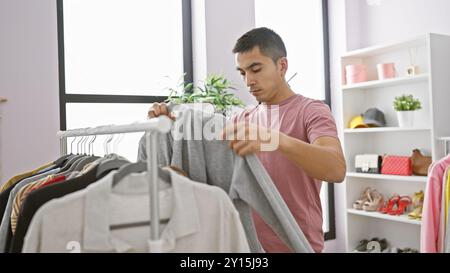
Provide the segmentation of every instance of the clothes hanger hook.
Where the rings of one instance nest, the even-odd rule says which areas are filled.
[[[80,142],[80,154],[83,154],[83,144],[86,138],[87,137],[83,136],[81,141]]]
[[[89,152],[89,148],[90,138],[92,136],[88,136],[86,139],[85,143],[84,144],[85,148],[84,152],[87,156]]]
[[[113,152],[117,154],[118,152],[118,145],[119,143],[122,139],[124,135],[125,134],[119,134],[117,138],[114,142],[113,148]]]
[[[120,135],[119,133],[118,137],[114,140],[112,147],[112,151],[113,153],[117,153],[117,147],[116,149],[117,145],[117,140],[119,139]]]
[[[80,143],[80,154],[83,154],[84,150],[84,143],[87,137],[85,135]]]
[[[80,145],[79,147],[81,140],[82,142],[83,138],[82,136],[79,141],[78,141],[76,146],[77,148],[77,154],[79,154],[80,149]]]
[[[117,144],[117,153],[118,151],[118,147],[122,140],[124,139],[125,135],[126,134],[122,134],[121,133],[120,138]]]
[[[114,139],[114,135],[113,133],[107,143],[108,147],[108,153],[110,150],[112,154],[113,152],[113,148],[111,144],[111,147],[109,146],[113,139]]]
[[[86,136],[86,137],[82,144],[82,154],[86,154],[86,143],[89,138],[89,136]]]
[[[111,134],[106,140],[106,141],[104,145],[105,151],[105,155],[108,155],[109,153],[109,149],[108,145],[111,141],[113,137]]]
[[[94,153],[94,148],[93,150],[94,145],[95,144],[93,144],[96,139],[96,135],[94,135],[92,141],[90,141],[89,146],[89,152],[93,151],[92,152],[91,154],[93,157]]]
[[[90,136],[86,136],[84,140],[83,139],[82,144],[81,148],[82,146],[82,152],[81,150],[82,154],[86,154],[86,149],[85,144],[89,137]]]
[[[74,137],[72,143],[71,141],[70,149],[70,153],[73,154],[73,151],[72,146],[75,141],[77,137]]]
[[[94,140],[92,146],[92,154],[94,154],[94,144],[96,140],[96,136],[97,137],[95,134]]]
[[[87,156],[88,154],[90,157],[91,153],[90,155],[91,148],[90,150],[91,146],[90,148],[92,140],[93,139],[88,139],[90,140],[87,142]],[[92,137],[93,138],[93,136],[89,136]]]
[[[106,144],[107,146],[107,142],[109,138],[109,135],[105,140],[105,141],[103,144],[105,157],[108,153],[107,148]]]

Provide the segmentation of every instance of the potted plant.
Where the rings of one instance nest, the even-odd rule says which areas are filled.
[[[414,98],[413,95],[403,95],[399,97],[395,97],[394,104],[394,108],[397,112],[397,115],[400,127],[413,127],[414,125],[414,114],[416,110],[418,110],[422,109],[420,100]]]
[[[229,83],[227,79],[222,76],[212,75],[207,77],[201,86],[194,87],[193,83],[183,83],[178,86],[182,88],[180,93],[177,89],[170,88],[170,94],[166,102],[172,102],[181,104],[186,103],[208,103],[214,105],[215,112],[220,113],[226,116],[230,116],[234,108],[232,107],[237,107],[244,108],[244,103],[228,91],[234,89]]]

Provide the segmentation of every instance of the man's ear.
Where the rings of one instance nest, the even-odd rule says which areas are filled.
[[[281,77],[284,78],[287,72],[288,68],[288,61],[286,57],[281,57],[278,61],[278,69]]]

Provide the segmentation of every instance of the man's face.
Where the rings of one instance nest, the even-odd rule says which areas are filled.
[[[237,69],[240,73],[251,94],[255,97],[257,101],[262,102],[269,103],[274,100],[278,90],[284,80],[285,70],[280,60],[275,64],[271,58],[263,55],[260,51],[259,47],[254,47],[253,49],[247,52],[237,53],[236,56]]]

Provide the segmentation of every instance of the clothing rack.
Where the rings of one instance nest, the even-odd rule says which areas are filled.
[[[148,157],[147,164],[150,200],[150,210],[151,228],[150,237],[152,241],[159,241],[159,206],[158,183],[157,154],[153,151],[157,151],[157,133],[167,133],[170,131],[172,124],[171,120],[165,116],[158,117],[148,121],[123,125],[109,125],[90,128],[83,128],[57,132],[57,136],[60,140],[61,155],[67,154],[67,137],[77,137],[99,135],[108,135],[122,133],[146,132],[146,150]]]
[[[437,140],[444,141],[444,155],[449,155],[449,153],[450,153],[448,149],[449,147],[448,142],[450,142],[450,137],[439,137],[441,138],[437,138],[439,139]]]

